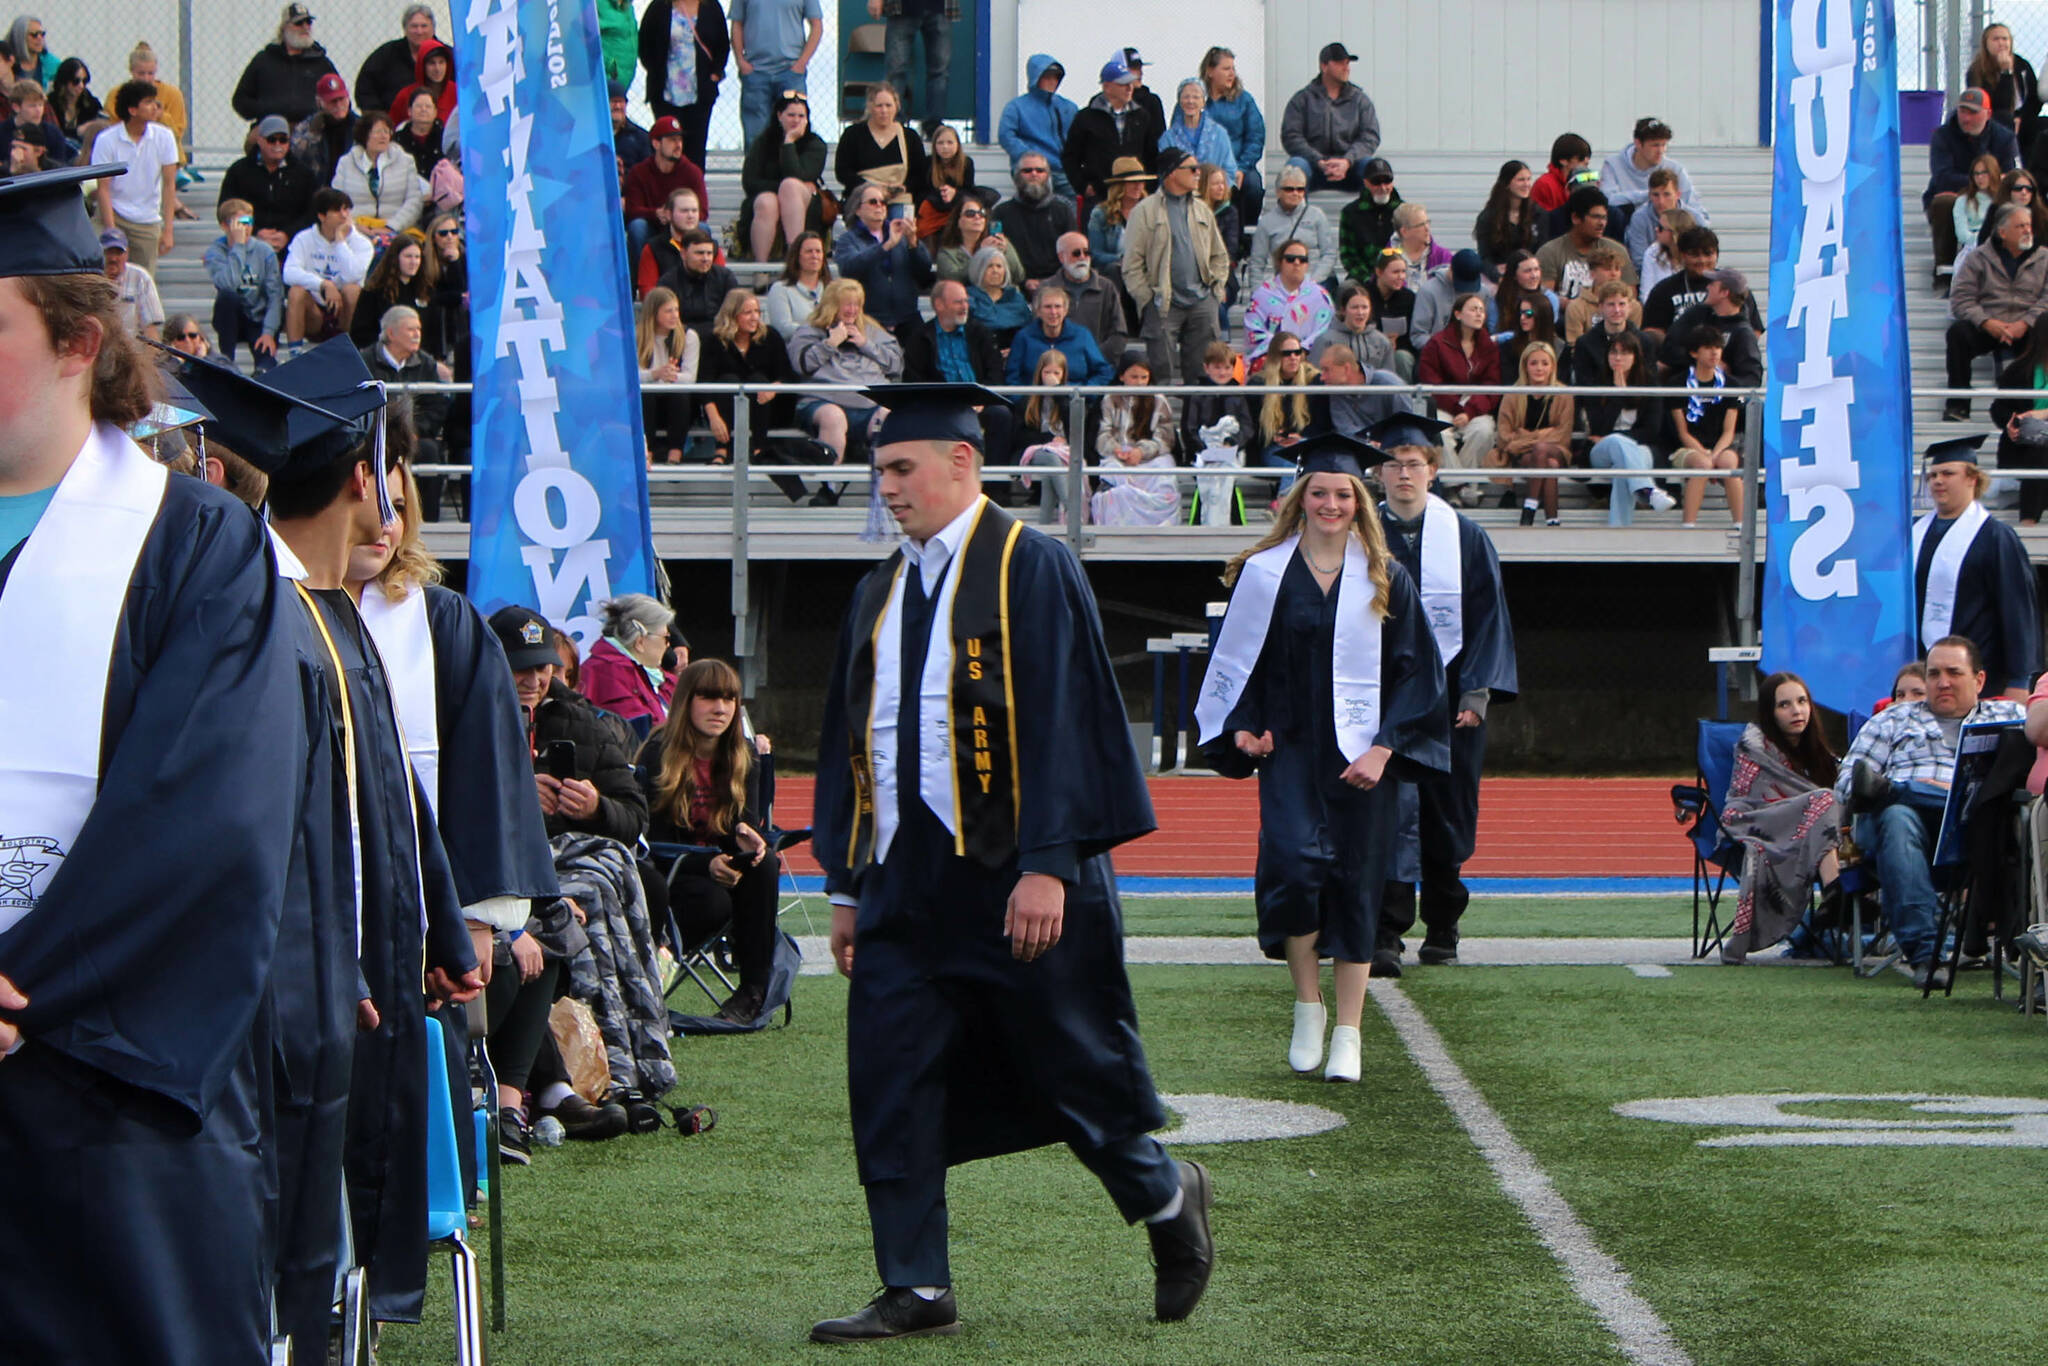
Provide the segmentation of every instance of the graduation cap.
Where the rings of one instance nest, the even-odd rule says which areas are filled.
[[[174,461],[186,451],[188,438],[198,439],[198,457],[203,459],[203,436],[199,429],[201,425],[214,420],[214,414],[173,378],[166,377],[164,398],[152,406],[151,411],[127,429],[131,439],[147,447],[152,457],[162,463]]]
[[[1364,466],[1382,464],[1387,458],[1386,453],[1366,441],[1332,430],[1306,436],[1295,448],[1297,455],[1296,475],[1301,479],[1319,473],[1347,474],[1362,481]]]
[[[383,478],[385,393],[347,337],[337,337],[258,377],[177,352],[176,377],[195,398],[215,414],[204,430],[274,480],[288,484],[320,474],[368,440],[374,443],[380,513],[386,522],[396,519]]]
[[[1990,432],[1980,432],[1973,435],[1946,439],[1931,443],[1924,452],[1927,467],[1947,463],[1964,463],[1974,466],[1978,463],[1980,446],[1989,436]]]
[[[877,386],[862,391],[862,396],[889,411],[874,441],[876,447],[910,441],[966,442],[981,450],[983,434],[975,408],[1008,402],[1003,397],[978,384],[920,383]]]
[[[124,173],[120,164],[103,164],[33,173],[0,180],[0,278],[103,273],[105,266],[99,235],[86,210],[80,187],[90,182]]]
[[[1396,412],[1370,425],[1364,434],[1368,440],[1383,451],[1389,451],[1402,446],[1438,447],[1440,433],[1449,428],[1451,424],[1428,416]]]

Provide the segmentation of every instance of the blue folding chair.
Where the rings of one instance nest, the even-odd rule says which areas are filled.
[[[1742,848],[1725,834],[1720,821],[1732,775],[1734,749],[1747,723],[1701,719],[1698,723],[1695,783],[1672,786],[1671,797],[1682,818],[1692,821],[1685,832],[1694,849],[1692,921],[1692,955],[1699,959],[1721,945],[1727,931],[1720,918],[1721,899],[1730,879],[1740,875]]]
[[[464,1120],[458,1129],[458,1113],[452,1099],[441,1022],[430,1012],[426,1019],[428,1213],[426,1233],[430,1246],[446,1246],[450,1252],[456,1336],[457,1366],[484,1366],[485,1350],[476,1255],[467,1243],[467,1203],[457,1146],[469,1124]]]

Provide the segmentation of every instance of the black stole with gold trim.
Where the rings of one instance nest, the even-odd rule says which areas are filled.
[[[1000,508],[984,503],[960,553],[946,634],[954,651],[946,708],[951,756],[955,853],[994,869],[1015,856],[1020,796],[1009,616],[1011,556],[1024,526]],[[847,866],[854,871],[872,862],[875,831],[870,732],[877,634],[905,563],[900,550],[868,579],[853,623],[857,645],[848,682],[849,763],[856,799]],[[922,799],[919,793],[897,793],[898,805]],[[921,744],[921,737],[898,735],[898,744]]]

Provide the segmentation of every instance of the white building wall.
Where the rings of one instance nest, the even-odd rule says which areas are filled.
[[[1178,79],[1196,73],[1201,55],[1214,42],[1236,50],[1241,77],[1267,116],[1271,150],[1278,150],[1281,116],[1288,98],[1315,76],[1320,47],[1340,39],[1360,56],[1352,76],[1375,100],[1390,156],[1406,151],[1518,151],[1539,164],[1556,134],[1573,130],[1589,138],[1599,160],[1626,143],[1636,118],[1654,113],[1673,126],[1680,146],[1756,146],[1762,16],[1759,0],[1310,0],[1268,5],[1258,0],[1135,0],[1106,7],[1102,0],[996,0],[991,100],[992,113],[1021,89],[1024,61],[1032,51],[1050,51],[1069,68],[1063,93],[1083,104],[1096,91],[1095,73],[1115,47],[1135,44],[1148,60],[1147,83],[1169,102]]]

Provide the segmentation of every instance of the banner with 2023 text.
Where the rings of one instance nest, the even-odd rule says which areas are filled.
[[[455,0],[454,23],[468,251],[474,387],[469,597],[486,613],[513,602],[533,607],[588,648],[599,636],[593,605],[622,592],[653,593],[655,578],[630,294],[617,171],[594,0]]]
[[[1912,421],[1902,246],[1900,156],[1893,0],[1777,0],[1775,150],[1764,447],[1768,549],[1762,596],[1762,667],[1802,673],[1816,701],[1840,711],[1861,710],[1888,693],[1897,668],[1915,654],[1913,569],[1909,556]]]

